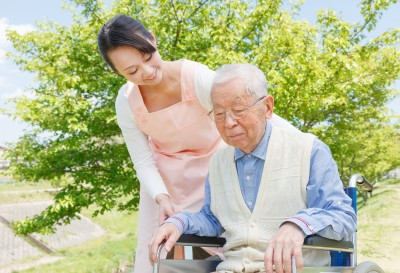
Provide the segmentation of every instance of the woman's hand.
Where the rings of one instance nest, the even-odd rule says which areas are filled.
[[[157,203],[159,206],[159,224],[163,223],[167,218],[175,214],[175,210],[174,209],[171,201],[168,195],[164,194],[158,194],[155,199]]]

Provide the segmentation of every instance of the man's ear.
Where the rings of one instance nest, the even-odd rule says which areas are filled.
[[[270,95],[266,96],[267,97],[262,100],[265,106],[266,112],[266,117],[267,119],[271,119],[273,114],[274,106],[274,98]]]

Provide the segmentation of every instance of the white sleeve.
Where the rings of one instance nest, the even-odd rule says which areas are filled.
[[[122,132],[123,137],[127,147],[133,164],[136,171],[136,175],[141,185],[151,197],[155,199],[156,196],[161,193],[168,194],[167,190],[153,158],[153,153],[149,145],[147,136],[138,128],[134,119],[134,114],[131,110],[126,93],[126,84],[119,91],[115,104],[118,124]]]
[[[274,113],[271,119],[269,119],[269,123],[270,121],[272,125],[275,126],[286,129],[298,130],[297,128],[293,126],[290,122],[286,120]]]
[[[209,111],[213,110],[212,109],[212,106],[210,92],[211,94],[211,89],[215,75],[215,71],[214,71],[210,69],[206,66],[200,63],[197,67],[195,74],[195,90],[196,96],[199,100],[200,104]]]

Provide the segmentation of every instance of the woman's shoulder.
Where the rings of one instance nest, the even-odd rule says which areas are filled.
[[[134,86],[134,84],[130,82],[127,82],[121,86],[118,92],[115,102],[115,104],[117,108],[126,107],[127,103],[128,105],[128,100],[129,90],[132,90]]]
[[[182,72],[184,72],[188,74],[193,74],[190,76],[194,77],[193,76],[195,77],[195,81],[201,81],[212,82],[213,78],[214,78],[215,72],[208,67],[208,66],[198,62],[190,60],[185,59],[181,59],[182,63]],[[191,71],[193,73],[188,73]]]
[[[185,59],[181,59],[178,61],[182,61],[183,62],[183,66],[191,66],[195,68],[197,70],[202,70],[207,69],[205,70],[210,70],[207,65],[201,63],[196,61]]]
[[[127,82],[121,86],[118,92],[117,97],[123,98],[127,98],[129,94],[133,89],[135,85],[134,84],[134,83],[127,81],[129,82]]]

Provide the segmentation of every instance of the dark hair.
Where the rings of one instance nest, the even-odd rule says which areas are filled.
[[[157,49],[148,41],[153,39],[153,37],[140,22],[126,15],[117,15],[108,21],[99,31],[97,40],[100,53],[105,61],[114,71],[118,73],[115,67],[109,58],[107,54],[109,51],[120,46],[130,46],[145,54],[149,54],[154,53]]]

